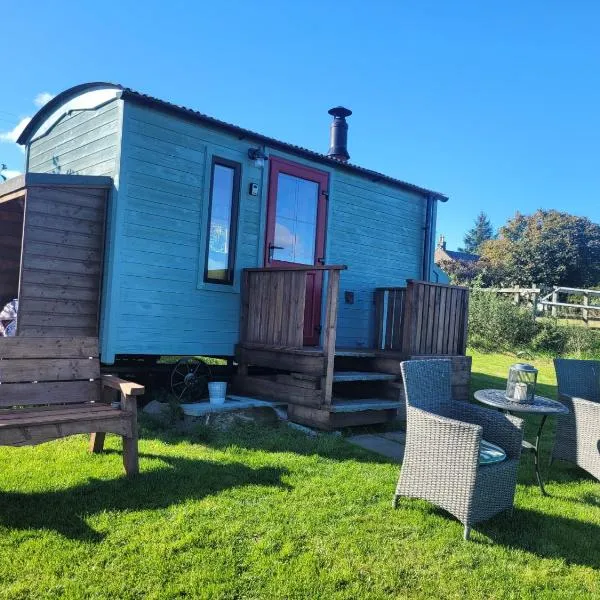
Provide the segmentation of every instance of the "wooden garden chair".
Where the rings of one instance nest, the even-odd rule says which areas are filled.
[[[144,393],[144,387],[109,375],[101,375],[97,338],[49,338],[14,337],[0,339],[0,445],[16,446],[33,445],[75,434],[91,433],[90,452],[102,452],[105,434],[113,433],[123,437],[123,461],[127,475],[138,473],[137,396]],[[110,395],[120,394],[120,405],[110,403]]]

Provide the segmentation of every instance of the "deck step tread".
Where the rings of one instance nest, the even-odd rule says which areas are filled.
[[[336,371],[333,378],[334,383],[343,382],[372,381],[392,381],[398,377],[394,374],[378,372],[345,371]]]
[[[335,353],[335,357],[344,357],[367,358],[374,358],[377,356],[376,352],[369,350],[354,349],[340,348],[336,348]]]
[[[377,398],[359,399],[350,399],[334,398],[330,408],[330,412],[338,413],[345,412],[360,412],[372,410],[393,410],[398,409],[402,406],[401,402]]]

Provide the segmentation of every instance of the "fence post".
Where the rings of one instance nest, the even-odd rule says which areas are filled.
[[[558,292],[554,291],[552,295],[552,302],[557,304],[558,300]],[[557,317],[557,312],[558,307],[553,305],[551,309],[552,318],[553,317]]]
[[[588,327],[589,325],[589,312],[587,308],[583,308],[585,309],[582,309],[582,317],[584,322]],[[586,291],[583,296],[583,305],[587,307],[589,303],[589,295]]]

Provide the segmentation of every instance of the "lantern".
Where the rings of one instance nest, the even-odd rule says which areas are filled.
[[[532,365],[521,363],[510,366],[506,390],[506,396],[509,401],[523,403],[532,403],[534,400],[538,370]]]

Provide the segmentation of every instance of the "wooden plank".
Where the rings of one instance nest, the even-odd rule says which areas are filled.
[[[0,427],[8,427],[24,423],[33,424],[37,422],[55,422],[75,416],[86,416],[94,414],[100,414],[106,416],[112,414],[119,413],[120,409],[111,408],[111,405],[100,403],[84,403],[80,402],[75,404],[58,404],[24,408],[15,408],[0,410]]]
[[[469,306],[469,290],[464,290],[463,295],[462,318],[460,336],[460,341],[457,349],[460,354],[465,355],[467,347],[468,339],[468,328]],[[536,305],[536,301],[534,297],[534,312]]]
[[[99,260],[93,261],[87,261],[73,260],[62,258],[56,258],[34,255],[27,246],[24,251],[23,262],[23,268],[30,270],[45,270],[51,272],[56,272],[90,276],[96,277],[100,278],[101,264]]]
[[[400,350],[402,345],[404,322],[403,324],[404,306],[406,290],[400,288],[396,290],[396,294],[395,323],[395,329],[393,349],[396,350]]]
[[[241,394],[290,403],[299,404],[309,406],[319,406],[321,402],[321,391],[303,388],[293,385],[287,385],[265,377],[254,377],[237,375],[234,379],[233,386],[234,390]]]
[[[326,304],[325,309],[325,327],[323,333],[323,349],[325,357],[325,374],[324,379],[321,385],[323,394],[323,403],[327,405],[331,404],[333,390],[335,351],[337,323],[339,288],[340,273],[337,269],[329,272],[328,278]]]
[[[55,402],[64,404],[79,403],[100,400],[100,380],[93,381],[76,381],[29,383],[0,384],[0,406],[26,406],[51,403]]]
[[[80,359],[76,358],[60,359],[19,359],[3,360],[0,366],[0,380],[1,384],[10,383],[41,381],[66,381],[78,379],[91,379],[99,377],[100,373],[99,359]]]
[[[290,344],[295,347],[302,348],[304,341],[304,318],[306,294],[306,282],[307,278],[305,270],[292,273],[291,286],[291,297],[288,330],[288,339]]]
[[[290,317],[291,295],[292,291],[291,286],[292,284],[293,272],[283,272],[282,291],[282,296],[281,303],[282,311],[277,324],[278,341],[280,340],[281,345],[290,345],[288,324]]]
[[[145,390],[144,386],[133,382],[122,379],[115,375],[103,373],[101,377],[102,386],[117,390],[124,396],[139,396],[144,394]]]
[[[30,428],[26,427],[0,429],[0,445],[21,446],[33,445],[52,440],[77,434],[100,432],[108,432],[123,436],[130,436],[132,429],[132,419],[128,418],[109,417],[93,419],[85,421],[77,420],[71,422],[55,424],[51,423],[40,424]]]
[[[41,197],[30,192],[27,199],[28,211],[50,215],[91,221],[95,223],[101,221],[103,214],[103,205],[96,208],[92,208],[72,203],[66,203],[62,201],[62,196],[55,199],[50,199],[44,196]]]
[[[429,308],[427,316],[427,333],[425,345],[427,353],[434,354],[433,344],[432,344],[434,335],[437,309],[437,295],[438,289],[434,286],[427,286],[425,283],[423,286],[429,294]]]
[[[29,297],[22,293],[20,297],[20,302],[26,303],[27,311],[31,313],[38,312],[44,312],[50,315],[78,315],[93,316],[95,320],[97,313],[97,305],[95,298],[91,301],[69,300],[63,299],[41,300]]]
[[[249,350],[238,346],[236,354],[238,361],[246,364],[273,368],[286,371],[298,372],[322,377],[325,373],[325,360],[323,355],[301,355],[290,352],[269,349],[255,350]]]
[[[42,256],[50,258],[74,260],[88,262],[100,263],[102,259],[102,254],[99,243],[97,247],[91,248],[82,248],[74,247],[62,244],[58,245],[28,240],[27,248],[28,254]]]
[[[96,304],[98,296],[98,288],[92,289],[54,285],[43,285],[26,283],[22,283],[21,288],[21,297],[26,298],[42,300],[63,300],[71,302],[81,301]]]
[[[66,188],[36,187],[29,190],[28,199],[35,198],[36,206],[41,202],[50,202],[71,205],[79,209],[79,207],[101,211],[104,209],[106,202],[106,190],[98,188]]]
[[[57,230],[62,232],[66,231],[95,236],[101,235],[103,231],[103,227],[101,223],[87,220],[75,219],[68,217],[58,217],[32,211],[27,211],[28,226]]]
[[[447,328],[448,332],[447,337],[447,346],[445,354],[450,355],[454,354],[454,349],[453,347],[454,341],[453,337],[457,314],[456,309],[456,303],[457,293],[458,293],[456,289],[451,289],[450,292],[448,308],[448,323]]]
[[[317,377],[304,378],[300,378],[292,374],[277,374],[276,379],[277,383],[281,383],[287,385],[294,386],[306,389],[316,390],[320,389],[320,381]]]
[[[395,419],[398,412],[396,409],[390,410],[370,410],[361,412],[339,413],[332,413],[329,411],[295,404],[293,405],[288,405],[288,417],[290,421],[324,430],[331,430],[346,427],[385,423]]]
[[[13,337],[11,338],[0,338],[0,358],[4,359],[73,358],[99,358],[98,337],[67,338],[25,338]]]
[[[393,345],[393,331],[394,309],[394,297],[392,291],[388,290],[386,294],[387,300],[387,304],[385,330],[385,349],[392,349]]]
[[[436,300],[435,319],[431,343],[432,353],[437,355],[441,353],[441,342],[440,338],[443,337],[443,328],[444,318],[443,303],[445,299],[446,288],[437,288],[436,295]]]
[[[249,289],[249,275],[244,269],[242,272],[242,278],[240,286],[241,290],[240,328],[239,341],[243,342],[248,340],[248,317],[249,303],[248,299]]]
[[[84,314],[50,314],[43,312],[31,312],[28,306],[29,300],[25,298],[19,307],[19,316],[18,321],[21,327],[27,327],[33,326],[38,327],[72,327],[85,329],[86,328],[95,326],[97,319],[96,315]]]
[[[57,337],[62,335],[65,336],[82,337],[95,336],[98,332],[97,323],[92,326],[84,327],[47,326],[29,325],[25,327],[18,324],[18,331],[17,336],[36,337]]]
[[[68,231],[52,229],[45,229],[41,227],[35,227],[29,224],[28,229],[28,240],[31,242],[40,242],[60,246],[65,246],[96,249],[101,249],[102,245],[102,237],[100,234],[92,235]]]
[[[376,289],[374,292],[375,316],[375,337],[374,344],[376,349],[383,349],[384,347],[383,343],[384,337],[382,329],[383,327],[383,299],[385,292],[384,290]]]

